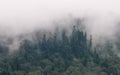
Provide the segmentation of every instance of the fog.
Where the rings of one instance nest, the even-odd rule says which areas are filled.
[[[102,38],[105,39],[113,39],[115,40],[117,38],[116,35],[119,34],[120,7],[120,1],[118,0],[0,0],[0,36],[15,37],[13,36],[20,35],[25,33],[29,33],[36,30],[37,29],[43,29],[43,28],[51,30],[54,29],[55,25],[56,24],[53,24],[54,21],[59,22],[57,21],[67,22],[70,16],[83,19],[85,20],[83,22],[85,26],[88,33],[89,34],[94,36],[92,37],[97,39],[97,40]],[[63,27],[67,27],[70,25],[65,24],[61,24],[58,26]],[[13,43],[13,45],[15,44],[16,46],[16,43]]]

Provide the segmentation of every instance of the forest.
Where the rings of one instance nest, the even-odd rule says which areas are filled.
[[[67,32],[64,28],[61,32],[50,33],[46,34],[47,33],[39,34],[39,32],[34,35],[37,39],[33,41],[27,40],[29,39],[24,39],[21,44],[18,50],[12,54],[9,54],[9,51],[7,47],[5,46],[0,45],[0,75],[120,75],[120,57],[116,54],[115,54],[111,44],[107,43],[109,44],[104,45],[104,47],[102,51],[107,51],[107,52],[103,54],[97,49],[101,49],[98,47],[93,46],[93,40],[92,35],[89,35],[84,31],[80,29],[76,26],[72,26],[72,31],[70,35],[69,36]]]

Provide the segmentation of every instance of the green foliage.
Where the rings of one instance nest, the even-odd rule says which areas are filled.
[[[105,57],[99,55],[97,48],[94,50],[92,50],[92,35],[89,40],[88,38],[87,40],[87,34],[82,31],[81,31],[74,26],[73,29],[71,36],[67,37],[67,33],[64,29],[61,33],[55,33],[54,35],[50,35],[48,38],[46,34],[44,34],[41,39],[41,37],[39,37],[35,36],[38,38],[38,41],[34,43],[28,40],[24,40],[21,45],[20,48],[19,52],[14,56],[7,57],[2,60],[0,60],[0,75],[120,75],[120,58],[113,54],[111,50],[111,46],[106,45],[105,49],[107,49],[108,50],[110,55]],[[62,35],[61,36],[61,38],[58,37],[58,34]],[[2,48],[0,48],[1,49],[0,52],[2,52]]]

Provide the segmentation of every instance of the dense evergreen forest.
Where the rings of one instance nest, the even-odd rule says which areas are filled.
[[[92,36],[86,34],[86,33],[79,29],[77,29],[77,26],[73,26],[71,34],[68,37],[66,30],[62,30],[61,33],[54,32],[56,33],[52,34],[49,33],[49,37],[47,34],[36,35],[35,37],[37,37],[37,40],[33,42],[34,41],[27,40],[27,39],[22,42],[20,47],[18,51],[14,52],[11,56],[8,52],[8,48],[3,46],[0,46],[0,75],[120,75],[120,58],[111,50],[111,46],[107,45],[105,46],[104,50],[107,50],[108,52],[107,54],[103,56],[104,55],[100,54],[97,47],[93,48]]]

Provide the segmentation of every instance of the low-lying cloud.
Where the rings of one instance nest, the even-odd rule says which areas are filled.
[[[62,19],[62,23],[68,21],[69,17],[68,16],[79,18],[85,20],[83,22],[85,26],[88,33],[94,36],[92,37],[95,38],[105,38],[116,39],[116,31],[117,33],[119,32],[120,8],[119,6],[120,2],[119,0],[79,0],[1,0],[0,3],[0,36],[5,36],[9,37],[19,35],[26,33],[29,33],[37,29],[43,29],[43,28],[51,30],[56,26],[54,23],[54,22],[61,21]],[[68,24],[61,24],[58,26],[63,27],[67,27],[70,25],[66,26]],[[15,42],[13,45],[16,44]],[[117,30],[116,28],[117,26]]]

